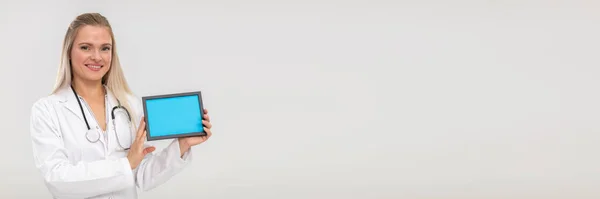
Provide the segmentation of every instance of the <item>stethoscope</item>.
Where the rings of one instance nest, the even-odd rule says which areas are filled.
[[[79,99],[79,97],[73,87],[71,85],[71,88],[75,96],[78,100],[77,101],[79,105],[80,109],[87,127],[86,138],[90,143],[95,143],[99,141],[100,139],[100,134],[99,130],[97,130],[91,129],[86,117],[81,103]],[[112,108],[111,112],[111,116],[113,125],[113,129],[119,145],[123,150],[129,150],[129,147],[124,147],[121,143],[119,139],[119,134],[116,130],[115,114],[115,110],[120,108],[124,110],[128,117],[128,125],[131,129],[131,117],[128,111],[125,107],[121,106],[120,102],[117,98],[118,105]],[[126,134],[129,134],[131,140],[132,136],[130,132]],[[108,99],[107,102],[108,104]]]

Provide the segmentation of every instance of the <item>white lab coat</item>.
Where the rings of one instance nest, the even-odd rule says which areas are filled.
[[[93,198],[132,199],[137,198],[137,187],[144,191],[149,190],[165,182],[189,164],[192,159],[191,150],[187,152],[181,157],[178,140],[174,139],[164,150],[148,154],[136,169],[132,170],[127,158],[127,151],[121,150],[117,142],[111,120],[108,121],[106,131],[97,143],[90,143],[85,136],[87,128],[76,98],[70,87],[66,86],[56,93],[38,100],[32,106],[30,130],[32,141],[35,165],[39,170],[48,189],[53,196],[60,199],[67,198]],[[127,132],[128,128],[116,128],[120,135],[119,139],[125,147],[129,147],[132,139],[125,133],[130,133],[134,137],[139,123],[135,123],[132,132]],[[140,98],[129,96],[129,102],[133,110],[127,110],[132,113],[137,113],[138,121],[143,114],[143,110]],[[91,128],[95,128],[97,123],[82,101],[83,108]],[[110,103],[107,114],[109,117],[111,108],[117,104],[113,94],[109,91],[107,95]],[[120,116],[118,125],[127,123]],[[152,144],[147,142],[146,146]]]

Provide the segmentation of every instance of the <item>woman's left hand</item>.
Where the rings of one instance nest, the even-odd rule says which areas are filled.
[[[210,117],[208,116],[208,112],[206,108],[202,111],[204,112],[202,124],[204,125],[204,130],[206,133],[206,135],[200,136],[187,137],[183,138],[179,138],[179,142],[181,154],[182,157],[185,152],[186,152],[193,146],[200,144],[204,142],[211,137],[212,133],[211,131],[212,125],[210,122]]]

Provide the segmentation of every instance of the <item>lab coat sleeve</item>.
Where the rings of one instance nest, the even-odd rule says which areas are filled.
[[[123,189],[134,185],[134,177],[128,159],[125,157],[117,159],[107,160],[102,160],[91,162],[84,162],[70,163],[68,157],[69,153],[63,144],[59,128],[51,115],[50,106],[37,101],[32,108],[30,131],[31,134],[35,165],[42,175],[48,189],[54,197],[63,198],[86,198],[108,193]]]
[[[146,191],[150,190],[164,183],[188,165],[192,159],[191,149],[189,150],[182,156],[179,148],[179,143],[177,139],[173,139],[173,141],[163,150],[156,154],[148,154],[136,170],[136,184],[141,190]]]

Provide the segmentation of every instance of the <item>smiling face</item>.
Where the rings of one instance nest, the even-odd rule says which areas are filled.
[[[70,53],[71,63],[74,81],[80,81],[89,82],[102,81],[103,76],[109,71],[112,57],[112,38],[110,32],[106,27],[86,25],[80,28],[76,36]]]

